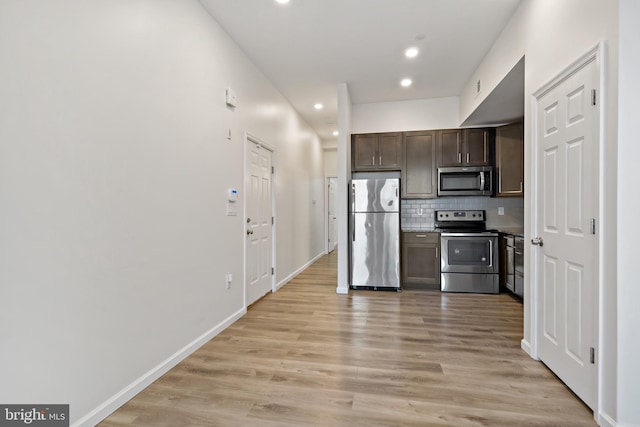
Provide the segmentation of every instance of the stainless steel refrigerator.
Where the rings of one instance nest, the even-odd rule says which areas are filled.
[[[351,183],[350,224],[351,248],[350,254],[351,288],[359,287],[376,289],[381,288],[400,289],[400,207],[399,186],[400,182],[398,178],[378,178],[376,179],[353,179]]]

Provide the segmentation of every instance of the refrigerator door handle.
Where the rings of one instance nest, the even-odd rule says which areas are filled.
[[[355,184],[352,184],[351,203],[351,211],[354,212],[355,212],[355,203],[356,203],[355,199],[356,193]]]
[[[349,226],[351,230],[352,234],[352,240],[354,243],[356,239],[355,222],[355,216],[356,215],[352,214],[350,216],[350,222]]]

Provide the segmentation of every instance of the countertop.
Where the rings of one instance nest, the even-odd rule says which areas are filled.
[[[418,233],[433,232],[439,232],[439,230],[436,230],[432,225],[431,227],[427,226],[422,226],[424,227],[416,228],[404,228],[401,230],[403,233],[414,232]]]
[[[512,235],[524,237],[524,228],[522,227],[492,227],[498,231],[507,234],[512,234]]]
[[[497,230],[502,233],[516,235],[514,236],[519,236],[524,237],[524,227],[494,227],[488,226],[487,229]],[[436,229],[432,226],[424,226],[417,228],[403,228],[401,231],[404,233],[417,232],[415,233],[436,232],[440,232],[440,230]]]

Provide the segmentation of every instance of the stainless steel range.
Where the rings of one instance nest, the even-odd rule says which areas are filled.
[[[485,211],[481,210],[441,210],[435,212],[435,225],[441,234],[441,290],[445,292],[499,293],[498,245],[498,232],[486,230]]]

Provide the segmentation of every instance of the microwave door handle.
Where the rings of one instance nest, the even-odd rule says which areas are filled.
[[[485,187],[485,174],[484,172],[480,172],[480,186],[479,190],[484,191]]]

